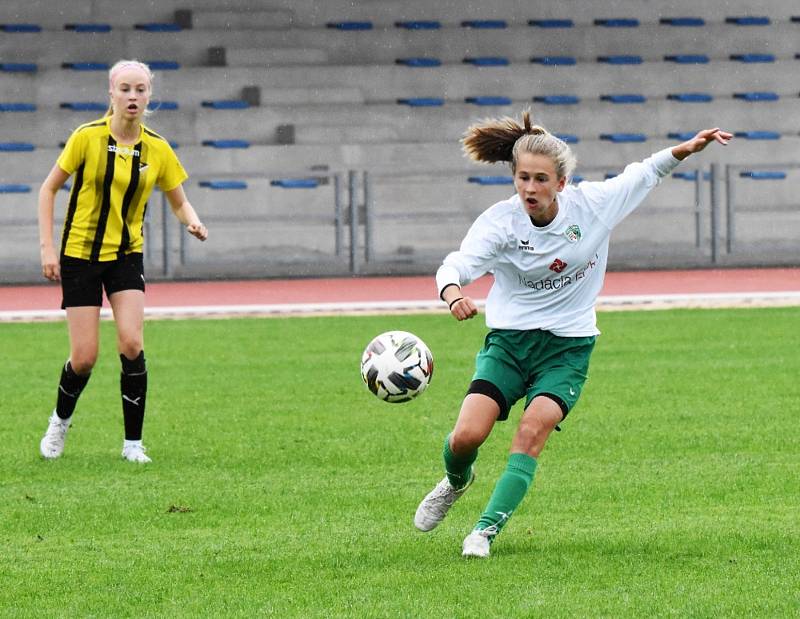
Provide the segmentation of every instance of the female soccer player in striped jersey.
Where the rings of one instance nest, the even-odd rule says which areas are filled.
[[[509,117],[471,126],[462,143],[469,158],[484,162],[510,161],[517,194],[488,208],[472,225],[458,250],[448,255],[435,275],[440,296],[458,321],[469,319],[478,314],[476,304],[460,287],[491,271],[495,277],[485,308],[488,333],[476,360],[476,369],[456,422],[444,445],[445,478],[421,501],[414,518],[415,526],[422,531],[433,530],[474,480],[473,462],[496,422],[506,419],[513,404],[524,398],[524,410],[511,445],[509,459],[480,518],[463,542],[462,555],[488,557],[491,544],[520,504],[532,482],[538,458],[550,434],[576,404],[584,384],[597,331],[594,305],[604,280],[610,232],[645,199],[650,190],[682,160],[714,141],[726,145],[733,135],[717,128],[700,131],[694,138],[627,166],[621,174],[603,182],[567,183],[577,163],[567,144],[539,126],[532,126],[526,111],[521,125]]]
[[[175,216],[193,236],[205,241],[208,232],[185,195],[182,185],[188,176],[167,141],[141,123],[151,96],[153,76],[148,66],[135,60],[120,60],[109,71],[110,108],[104,118],[81,125],[73,133],[40,190],[38,205],[42,275],[52,281],[61,281],[70,342],[70,354],[61,371],[56,405],[39,448],[43,457],[50,459],[60,457],[77,400],[87,383],[98,354],[100,308],[104,289],[116,322],[118,350],[121,362],[121,391],[125,438],[121,455],[125,460],[142,463],[150,462],[141,441],[147,388],[147,373],[143,348],[144,301],[143,246],[143,223],[147,202],[156,184],[165,193]],[[53,234],[55,193],[74,175],[59,251],[55,248]]]

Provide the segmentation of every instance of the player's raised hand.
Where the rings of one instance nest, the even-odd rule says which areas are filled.
[[[691,154],[701,151],[712,142],[716,141],[722,145],[727,145],[732,138],[734,137],[732,133],[723,130],[719,128],[700,130],[694,137],[680,144],[672,149],[672,153],[677,159],[682,160]]]

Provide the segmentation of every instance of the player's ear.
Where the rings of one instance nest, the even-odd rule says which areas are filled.
[[[565,176],[559,179],[558,185],[557,187],[557,191],[560,192],[564,189],[567,183],[567,177]]]

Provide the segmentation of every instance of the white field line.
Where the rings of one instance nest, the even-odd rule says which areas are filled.
[[[218,305],[146,307],[145,316],[150,319],[183,318],[202,318],[248,316],[278,316],[415,312],[445,311],[443,303],[434,300],[404,300],[360,302],[261,304]],[[618,295],[600,296],[597,305],[598,311],[609,311],[645,309],[716,307],[800,306],[800,291],[780,291],[776,292],[706,293],[648,295]],[[0,322],[56,321],[65,319],[65,311],[58,309],[33,309],[0,311]],[[100,316],[106,320],[112,317],[110,308],[103,308]],[[482,308],[485,304],[485,299],[479,299],[475,302]]]

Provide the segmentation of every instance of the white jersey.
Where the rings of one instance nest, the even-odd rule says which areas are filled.
[[[568,185],[558,196],[558,213],[552,222],[543,227],[534,226],[518,195],[495,204],[481,214],[470,228],[459,249],[446,257],[436,276],[439,293],[449,284],[465,285],[487,273],[493,273],[494,281],[486,302],[486,323],[489,328],[522,330],[543,329],[560,336],[587,336],[600,334],[596,325],[595,304],[602,287],[607,264],[609,238],[612,230],[643,201],[652,188],[680,162],[672,156],[670,149],[665,149],[640,162],[630,164],[617,176],[602,182],[583,182],[576,186]]]

